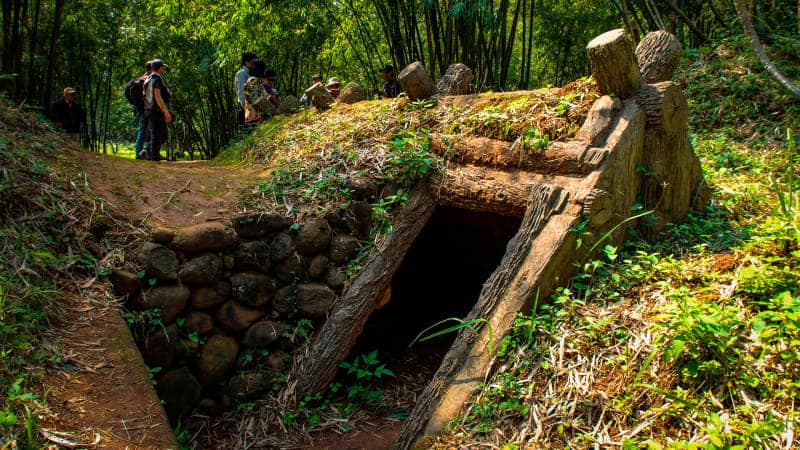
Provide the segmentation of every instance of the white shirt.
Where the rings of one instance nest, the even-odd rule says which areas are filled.
[[[245,104],[244,89],[244,85],[249,77],[249,69],[243,65],[242,68],[236,73],[234,81],[237,93],[239,103],[240,107],[244,108]]]

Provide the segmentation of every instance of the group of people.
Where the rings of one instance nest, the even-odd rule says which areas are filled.
[[[281,105],[281,99],[274,85],[277,74],[273,69],[267,69],[266,65],[255,53],[247,52],[242,55],[241,62],[242,66],[236,74],[234,80],[238,101],[238,118],[240,124],[252,124],[269,118],[277,112],[277,108]],[[402,91],[399,83],[395,77],[395,69],[391,64],[387,64],[378,69],[384,82],[379,96],[385,98],[393,98],[398,96]],[[324,86],[334,100],[338,98],[341,91],[341,82],[335,77],[331,77]],[[312,87],[323,84],[323,78],[321,74],[317,73],[311,76]],[[301,105],[308,106],[312,103],[307,93],[300,98]]]
[[[238,117],[241,124],[248,124],[257,122],[267,119],[276,113],[281,103],[280,95],[274,86],[277,75],[275,71],[266,67],[266,63],[258,58],[256,54],[248,52],[242,55],[242,66],[236,74],[234,79],[239,105]]]
[[[168,106],[172,93],[165,77],[168,67],[161,59],[155,59],[146,63],[144,74],[130,81],[126,87],[125,95],[132,104],[137,124],[137,130],[135,148],[136,159],[148,159],[152,161],[161,161],[160,149],[168,138],[167,124],[171,123],[173,119]]]
[[[144,74],[129,81],[125,88],[125,96],[133,106],[137,127],[135,150],[136,159],[162,160],[160,150],[168,138],[167,124],[171,123],[173,119],[169,108],[169,104],[172,93],[165,77],[168,67],[161,59],[146,62]],[[253,53],[247,52],[242,55],[242,66],[235,76],[235,86],[237,93],[239,108],[239,123],[246,124],[258,122],[274,115],[281,104],[281,98],[275,86],[277,74]],[[86,116],[84,110],[76,100],[76,90],[70,86],[63,89],[63,97],[52,104],[50,110],[51,117],[57,128],[63,130],[76,141],[86,126]],[[379,97],[388,98],[396,97],[403,91],[396,79],[394,67],[387,63],[378,70],[384,81]],[[341,92],[341,82],[335,77],[331,77],[324,87],[335,101]],[[311,76],[312,85],[323,85],[323,76],[317,73]],[[312,100],[305,93],[299,103],[309,106]]]

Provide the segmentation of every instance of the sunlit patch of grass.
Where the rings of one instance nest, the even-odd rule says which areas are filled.
[[[466,446],[477,441],[485,445],[546,448],[575,448],[615,446],[626,448],[693,448],[698,443],[707,448],[788,448],[800,421],[795,402],[800,394],[800,218],[800,190],[795,175],[800,173],[796,137],[800,102],[789,100],[787,109],[776,106],[786,96],[762,73],[751,70],[755,58],[737,41],[707,51],[692,67],[687,95],[690,99],[692,140],[715,196],[705,211],[690,213],[687,222],[674,225],[653,241],[631,240],[622,249],[606,252],[581,266],[575,278],[557,290],[548,301],[541,299],[533,311],[519,316],[513,334],[504,340],[494,372],[463,416],[455,420],[435,448]]]

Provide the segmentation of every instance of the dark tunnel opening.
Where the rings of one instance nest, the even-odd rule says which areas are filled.
[[[477,212],[448,207],[438,207],[411,247],[392,281],[390,301],[372,314],[351,353],[350,360],[355,356],[378,349],[378,358],[401,378],[418,380],[420,391],[434,374],[456,335],[455,331],[408,347],[418,334],[435,323],[450,318],[463,319],[477,302],[483,285],[500,263],[509,241],[517,232],[521,224],[521,218],[501,216],[493,213]],[[449,321],[435,328],[436,331],[458,323]]]

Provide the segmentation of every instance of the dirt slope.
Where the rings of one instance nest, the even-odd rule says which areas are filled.
[[[59,432],[63,443],[79,444],[98,443],[101,448],[178,448],[152,385],[145,366],[107,283],[101,278],[75,280],[70,301],[66,302],[58,313],[59,321],[52,326],[53,351],[59,354],[60,363],[44,368],[48,410],[40,422],[44,439],[50,432],[51,442],[59,442]],[[237,209],[236,200],[242,190],[255,188],[260,169],[252,167],[216,167],[204,162],[156,163],[137,161],[97,154],[67,145],[57,158],[59,169],[78,176],[101,201],[94,201],[96,209],[112,211],[114,217],[127,219],[128,235],[120,240],[129,244],[125,253],[136,246],[138,239],[149,227],[164,226],[173,227],[231,216]]]
[[[178,226],[229,217],[237,211],[237,199],[240,193],[247,190],[255,189],[264,169],[259,166],[213,166],[206,161],[153,163],[148,161],[138,161],[84,151],[77,151],[74,158],[64,161],[66,168],[85,173],[87,182],[94,193],[101,196],[127,217],[133,226]]]

